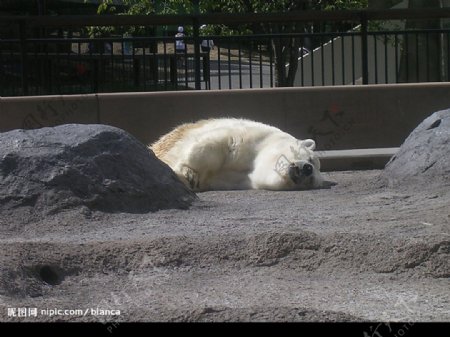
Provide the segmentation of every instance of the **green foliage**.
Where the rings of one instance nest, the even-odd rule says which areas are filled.
[[[317,9],[330,10],[345,10],[360,9],[364,9],[368,7],[368,0],[337,0],[333,1],[323,1],[324,5],[323,8],[319,8]]]
[[[149,0],[124,0],[125,3],[129,8],[126,14],[133,15],[144,15],[153,14],[154,12],[153,1]]]
[[[260,13],[285,12],[303,10],[330,10],[353,9],[360,9],[367,8],[368,4],[368,0],[324,0],[320,1],[306,0],[273,0],[269,1],[261,0],[223,0],[221,1],[207,1],[211,7],[209,9],[213,11],[218,10],[225,12],[238,13]]]
[[[216,12],[233,13],[258,13],[285,12],[310,9],[317,10],[365,9],[368,5],[368,0],[323,0],[319,1],[307,0],[208,0],[200,0],[199,5],[200,13]],[[127,10],[122,14],[189,14],[193,13],[193,0],[164,0],[160,1],[144,0],[122,0]],[[111,14],[117,11],[113,0],[102,0],[98,7],[98,14],[107,13]]]

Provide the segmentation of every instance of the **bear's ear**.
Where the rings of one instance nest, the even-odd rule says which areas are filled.
[[[303,146],[308,149],[312,151],[316,148],[316,145],[314,140],[310,139],[307,139],[302,141],[302,146]]]

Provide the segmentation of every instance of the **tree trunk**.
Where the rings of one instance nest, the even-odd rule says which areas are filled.
[[[300,38],[286,37],[274,38],[272,46],[274,52],[275,58],[275,85],[278,87],[292,87],[294,84],[295,77],[298,67],[298,63],[300,42]]]

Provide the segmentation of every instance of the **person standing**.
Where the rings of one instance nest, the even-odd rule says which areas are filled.
[[[175,44],[177,53],[184,53],[186,50],[186,45],[184,39],[185,35],[184,33],[184,29],[181,25],[180,27],[179,25],[177,34],[175,35],[176,39]]]
[[[204,39],[203,39],[200,45],[202,54],[204,55],[201,56],[203,60],[203,75],[206,85],[206,86],[210,88],[210,53],[211,49],[214,49],[214,44],[213,40],[206,38]],[[207,25],[202,25],[200,28],[201,33],[204,37],[206,32],[205,30],[206,26]]]
[[[179,26],[177,32],[175,36],[176,40],[175,41],[175,50],[176,54],[178,54],[176,57],[177,63],[177,67],[180,68],[184,68],[186,64],[184,56],[185,52],[186,54],[186,44],[184,39],[185,35],[184,32],[184,28],[181,26]]]
[[[207,53],[209,53],[211,49],[215,48],[214,47],[214,43],[213,40],[207,39],[203,39],[201,43],[201,51]],[[200,28],[203,34],[205,27],[206,29],[206,25],[202,25]]]

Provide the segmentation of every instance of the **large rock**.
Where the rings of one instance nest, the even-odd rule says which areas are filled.
[[[187,208],[196,196],[181,183],[171,169],[155,157],[149,149],[125,131],[114,127],[102,125],[86,125],[70,124],[54,127],[35,130],[16,130],[0,134],[0,211],[12,210],[26,206],[40,213],[52,213],[69,208],[84,206],[90,209],[111,212],[145,212],[171,208]]]
[[[408,137],[397,152],[387,164],[383,173],[384,178],[388,181],[391,186],[398,186],[404,184],[413,184],[423,187],[450,184],[450,109],[436,112],[424,120]]]

